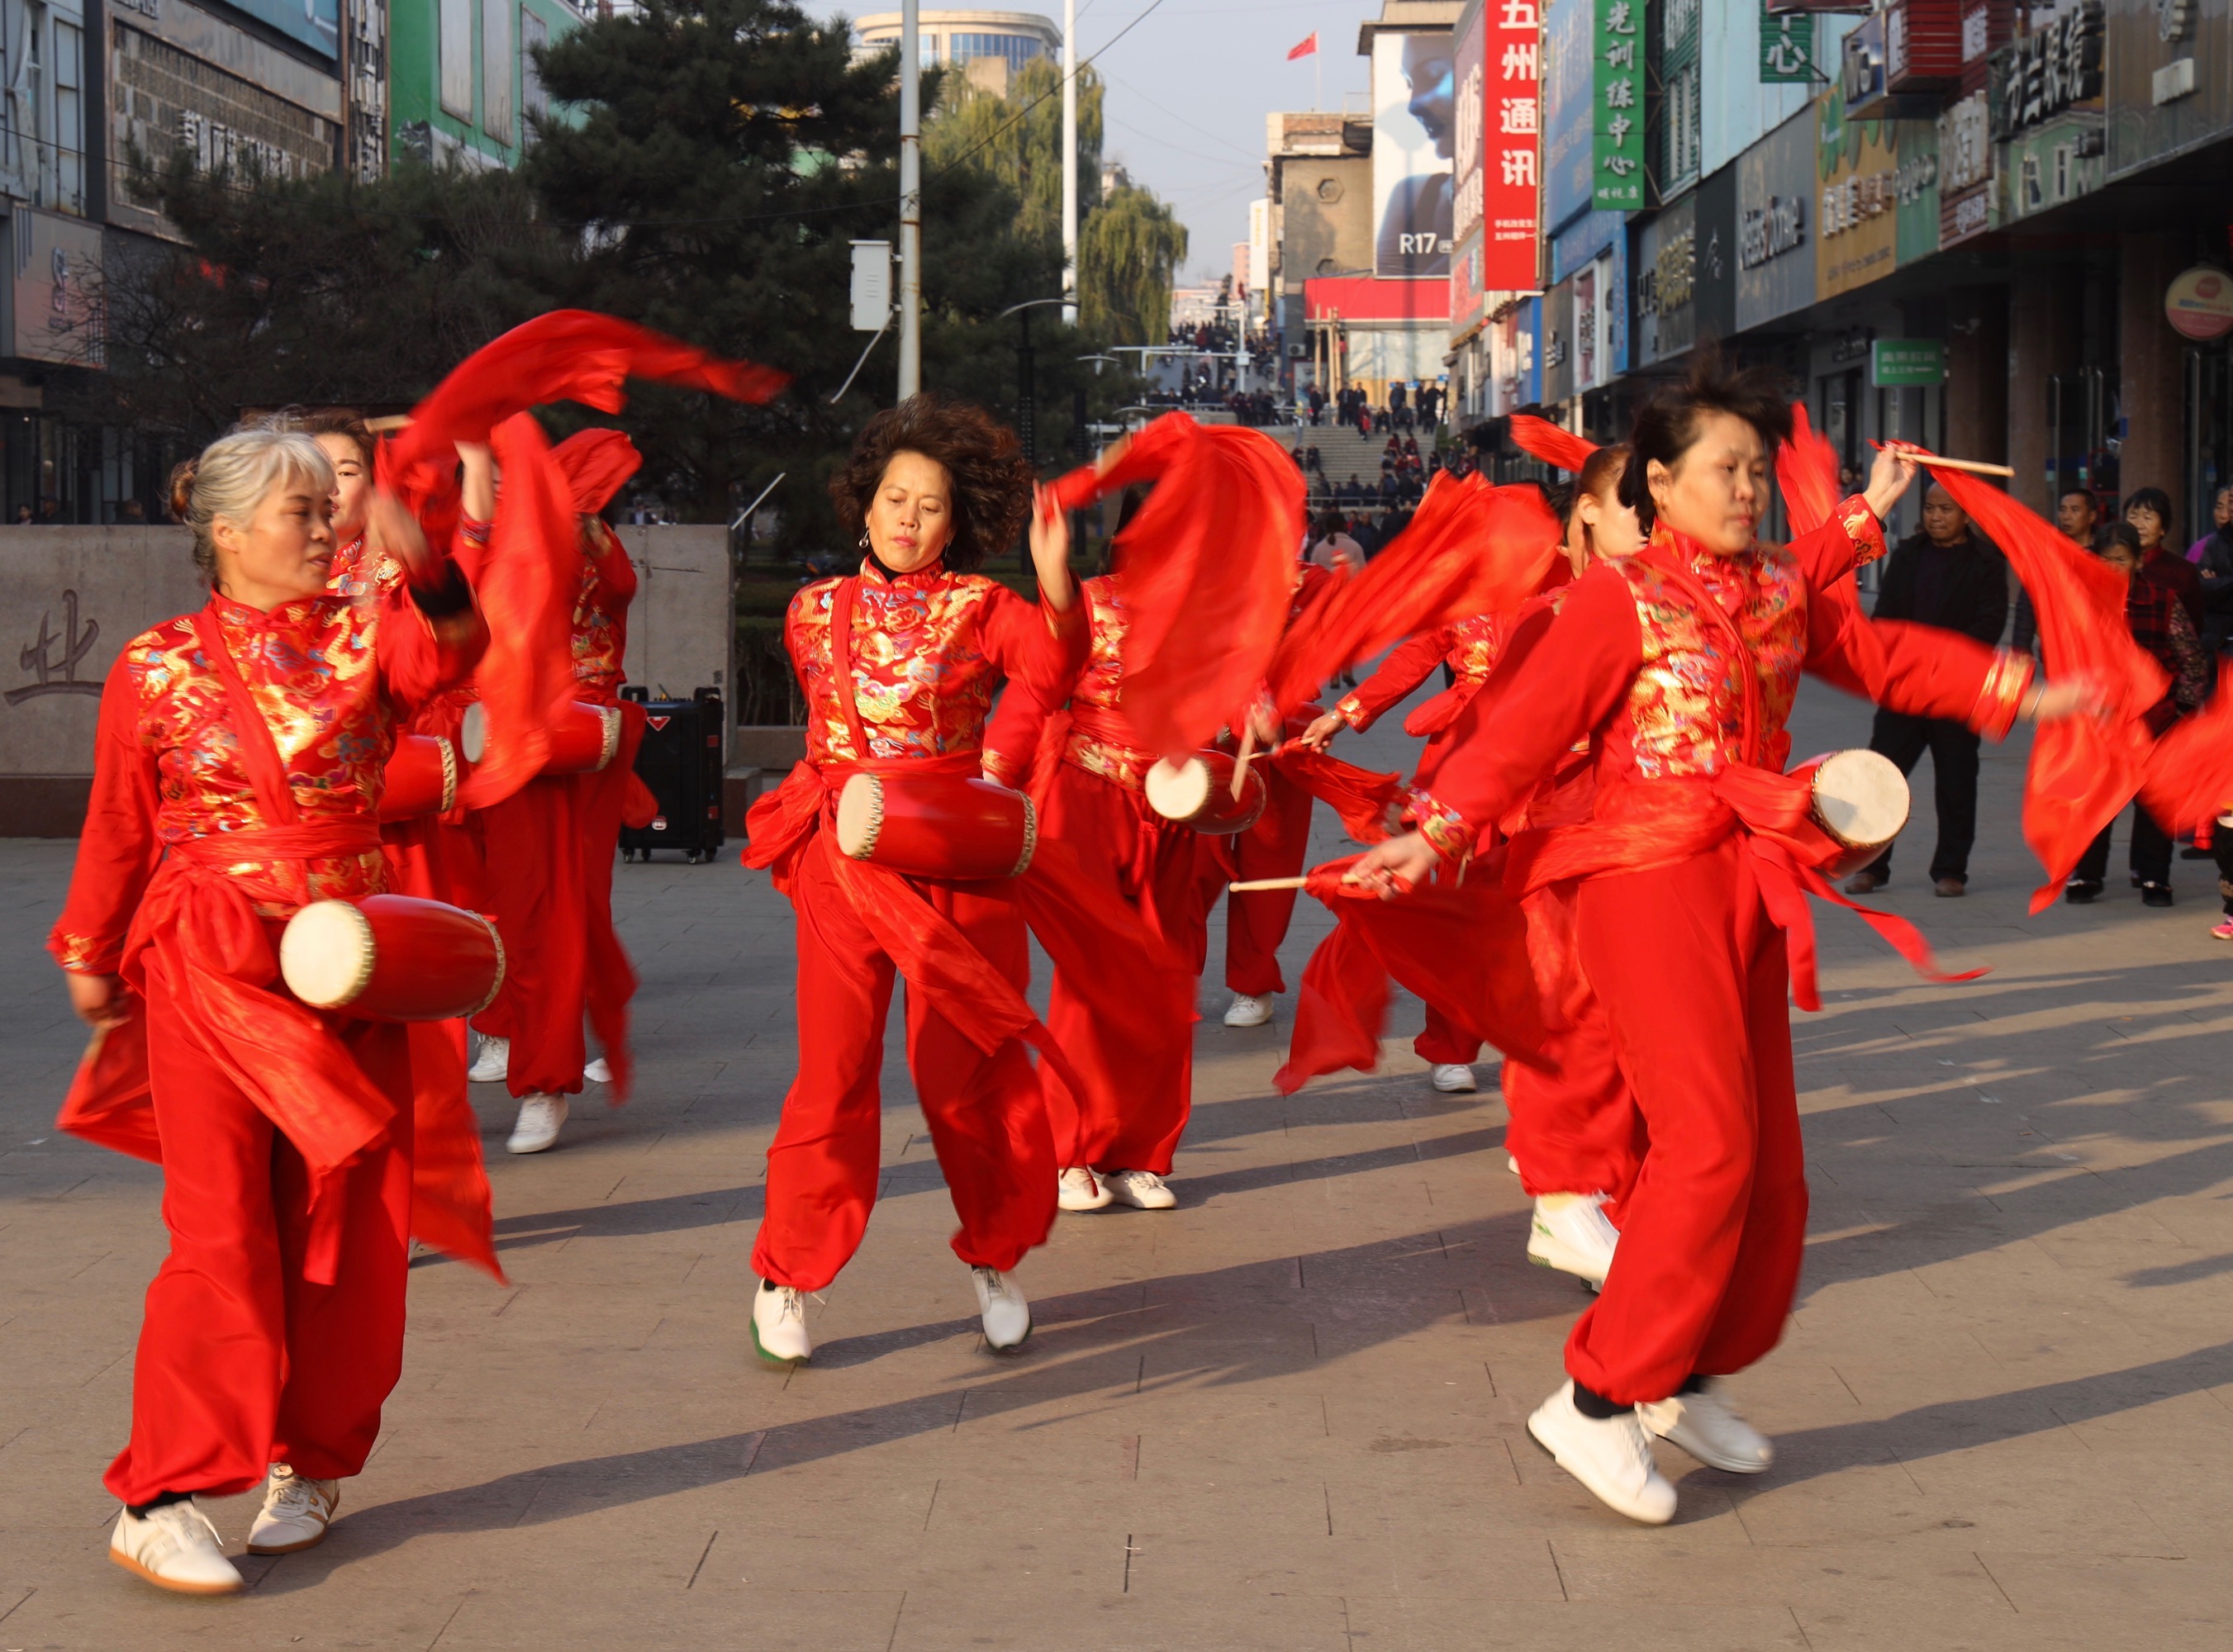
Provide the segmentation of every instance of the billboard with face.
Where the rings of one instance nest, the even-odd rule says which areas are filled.
[[[1455,217],[1452,169],[1455,142],[1454,42],[1448,32],[1409,35],[1382,31],[1373,39],[1372,73],[1373,108],[1372,180],[1376,231],[1375,275],[1383,278],[1448,278]]]

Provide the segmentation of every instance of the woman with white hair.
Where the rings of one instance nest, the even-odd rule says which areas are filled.
[[[338,1482],[362,1468],[400,1367],[413,1186],[413,1068],[406,1026],[320,1014],[288,995],[279,979],[277,943],[286,920],[309,901],[381,892],[385,871],[375,810],[395,732],[413,707],[462,680],[485,646],[486,630],[463,577],[385,495],[372,502],[371,540],[403,566],[400,588],[372,602],[332,595],[334,472],[317,441],[300,431],[251,427],[224,436],[173,476],[173,508],[213,589],[205,607],[161,623],[126,645],[102,691],[92,798],[66,907],[49,940],[77,1011],[97,1032],[62,1122],[81,1135],[162,1162],[170,1252],[149,1290],[136,1359],[131,1436],[105,1479],[124,1504],[110,1557],[158,1586],[189,1594],[230,1593],[243,1583],[192,1499],[267,1487],[249,1551],[284,1553],[320,1541],[338,1506]],[[457,1184],[465,1235],[487,1234],[486,1189],[475,1155]]]

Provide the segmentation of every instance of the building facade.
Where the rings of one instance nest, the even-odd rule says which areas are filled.
[[[1785,367],[1845,465],[1864,471],[1875,441],[1895,436],[2015,467],[2014,493],[2041,512],[2074,486],[2093,491],[2106,514],[2143,485],[2171,493],[2182,542],[2208,528],[2210,497],[2233,476],[2233,252],[2226,202],[2233,170],[2233,27],[2223,8],[2175,0],[1880,0],[1867,15],[1818,13],[1778,0],[1553,0],[1543,9],[1542,405],[1562,421],[1604,439],[1619,435],[1635,401],[1706,344]],[[1468,406],[1494,442],[1499,405]]]
[[[386,10],[387,122],[390,157],[435,165],[506,168],[517,163],[531,135],[533,120],[552,114],[535,65],[534,51],[580,26],[585,16],[567,0],[361,0]]]
[[[973,85],[996,96],[1006,96],[1013,78],[1028,64],[1042,58],[1059,61],[1062,47],[1060,28],[1045,16],[1019,11],[940,9],[919,11],[918,51],[923,68],[943,66],[960,70]],[[862,51],[875,51],[896,43],[902,32],[902,14],[895,11],[870,14],[855,21],[856,46]]]

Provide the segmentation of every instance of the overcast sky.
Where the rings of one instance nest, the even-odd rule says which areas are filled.
[[[1312,61],[1286,62],[1286,51],[1316,29],[1319,36],[1324,107],[1340,109],[1344,94],[1362,111],[1370,64],[1356,53],[1357,24],[1381,11],[1375,0],[1077,0],[1080,49],[1107,81],[1105,156],[1123,160],[1136,180],[1170,203],[1189,231],[1190,260],[1182,279],[1213,279],[1230,268],[1232,243],[1247,238],[1247,203],[1263,194],[1265,115],[1270,111],[1312,107]],[[860,0],[850,5],[804,0],[813,14],[856,16],[897,10],[897,0]],[[1061,25],[1060,0],[989,0],[997,9],[1038,12]]]

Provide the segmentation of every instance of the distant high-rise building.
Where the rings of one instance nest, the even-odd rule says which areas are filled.
[[[919,14],[919,54],[924,68],[943,65],[960,68],[972,84],[996,96],[1005,96],[1014,76],[1029,63],[1040,58],[1060,59],[1061,36],[1058,26],[1040,14],[988,10],[923,10]],[[896,11],[872,14],[856,20],[854,29],[857,49],[867,53],[896,42],[900,36],[902,15]]]

